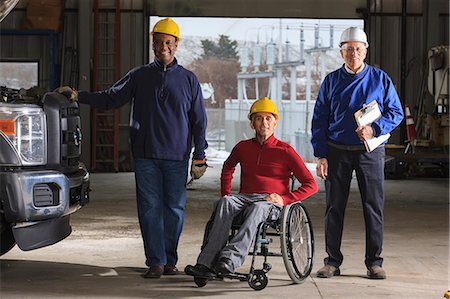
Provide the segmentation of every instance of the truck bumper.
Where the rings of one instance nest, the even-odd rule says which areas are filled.
[[[0,196],[6,221],[12,225],[14,237],[19,247],[23,250],[29,250],[53,244],[67,237],[71,232],[69,221],[69,215],[79,209],[89,201],[89,174],[84,166],[80,164],[79,171],[68,176],[54,170],[5,172],[0,173]]]
[[[22,223],[27,225],[26,226],[14,225],[12,229],[15,240],[20,249],[26,251],[35,249],[54,244],[69,236],[71,232],[70,220],[70,216],[69,215],[61,217],[34,222]]]

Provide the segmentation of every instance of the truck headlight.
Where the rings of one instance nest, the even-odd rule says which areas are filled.
[[[0,131],[8,138],[19,157],[23,165],[42,165],[47,163],[46,136],[46,126],[45,113],[39,106],[22,104],[20,105],[2,104],[0,107]]]

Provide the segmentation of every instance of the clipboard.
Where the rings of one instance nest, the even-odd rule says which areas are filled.
[[[372,124],[375,121],[381,118],[382,115],[376,100],[374,100],[368,104],[364,104],[362,108],[354,113],[355,120],[358,126],[364,126]],[[369,140],[365,140],[364,143],[367,153],[372,151],[383,143],[392,135],[388,134],[381,135],[377,137],[373,137]]]

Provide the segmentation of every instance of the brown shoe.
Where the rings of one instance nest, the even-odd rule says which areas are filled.
[[[142,275],[142,277],[147,278],[160,278],[164,271],[164,267],[161,265],[153,265],[155,266],[150,266],[146,272]]]
[[[317,271],[317,277],[322,278],[330,278],[334,276],[339,276],[340,274],[340,269],[334,266],[328,264],[326,265]]]
[[[377,265],[372,266],[368,267],[367,275],[369,279],[386,279],[386,274],[382,267]]]
[[[169,264],[168,264],[164,266],[164,270],[163,275],[176,275],[178,274],[178,270],[175,265]]]

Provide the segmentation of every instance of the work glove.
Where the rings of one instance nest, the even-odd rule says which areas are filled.
[[[53,91],[63,95],[68,99],[71,101],[77,101],[78,99],[78,92],[74,89],[68,86],[61,86],[57,88]]]
[[[206,162],[206,157],[205,159],[197,160],[192,160],[191,168],[190,173],[192,179],[198,179],[203,176],[208,166]]]

